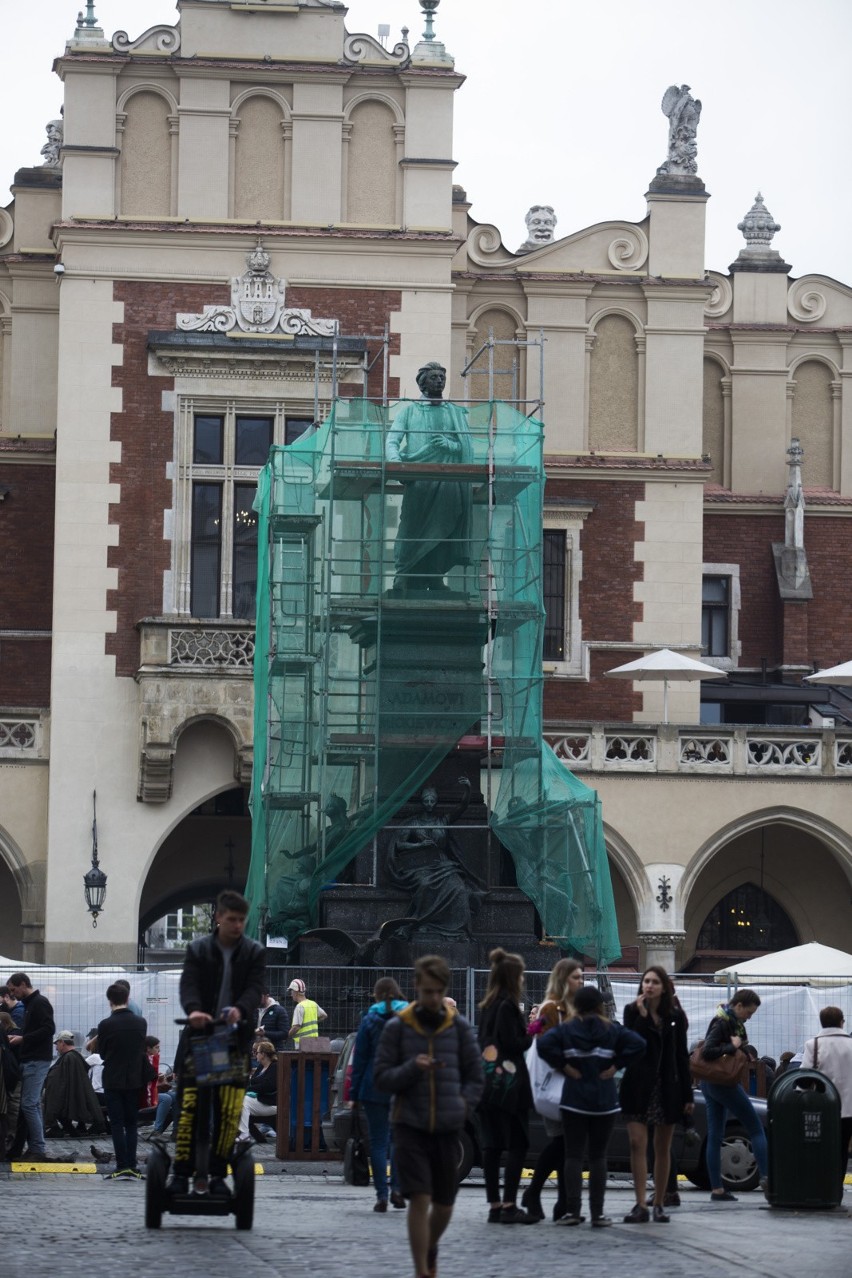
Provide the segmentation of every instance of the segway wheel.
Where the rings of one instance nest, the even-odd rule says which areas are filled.
[[[166,1198],[166,1183],[168,1171],[168,1156],[161,1150],[154,1146],[147,1162],[145,1192],[145,1222],[147,1229],[160,1229]]]
[[[249,1151],[241,1157],[233,1168],[235,1225],[238,1230],[251,1230],[253,1222],[255,1186],[255,1178],[254,1159]]]

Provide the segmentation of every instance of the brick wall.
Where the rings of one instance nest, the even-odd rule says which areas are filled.
[[[0,503],[0,544],[4,548],[0,560],[0,629],[51,632],[52,616],[55,473],[53,465],[4,464],[0,457],[0,484],[11,491]],[[50,666],[51,644],[48,639],[28,640],[3,639],[0,643],[0,705],[12,707],[47,707],[50,699]]]
[[[124,303],[124,323],[114,326],[113,340],[123,346],[123,363],[113,369],[113,385],[122,388],[122,412],[112,416],[111,438],[122,443],[122,460],[111,467],[110,480],[121,485],[121,503],[110,510],[110,522],[120,525],[119,544],[109,549],[108,565],[118,568],[118,588],[107,595],[107,607],[117,611],[117,632],[106,637],[106,652],[116,657],[116,674],[131,677],[139,665],[139,637],[134,627],[141,618],[162,612],[163,572],[171,566],[171,545],[163,538],[163,512],[172,506],[172,488],[166,477],[166,465],[172,460],[174,428],[173,414],[161,411],[162,391],[174,388],[173,378],[149,376],[147,344],[149,330],[174,330],[177,312],[200,312],[206,304],[226,304],[231,300],[229,287],[128,281],[115,283],[114,297]],[[310,308],[315,316],[339,318],[343,334],[381,334],[392,312],[401,309],[401,295],[397,290],[347,290],[326,288],[287,290],[287,306]],[[377,362],[369,383],[370,395],[381,395],[381,361]],[[397,334],[391,340],[391,350],[399,349]],[[392,383],[390,394],[399,393]]]
[[[551,500],[570,499],[594,503],[594,508],[584,521],[582,533],[583,577],[580,588],[580,610],[584,642],[632,642],[634,622],[642,620],[642,605],[633,599],[633,582],[642,579],[643,565],[634,559],[634,547],[644,534],[644,525],[635,519],[635,502],[644,496],[644,482],[552,480],[547,482],[546,497]],[[641,695],[633,693],[632,683],[605,679],[602,672],[635,657],[635,652],[609,649],[591,652],[589,683],[555,679],[545,681],[544,704],[545,721],[593,719],[630,722],[642,703]]]
[[[784,516],[724,515],[706,514],[704,524],[704,562],[740,564],[741,609],[739,617],[739,633],[742,645],[740,665],[759,668],[765,656],[770,670],[782,662],[785,648],[784,611],[779,597],[771,544],[784,541]],[[790,627],[796,632],[786,635],[786,645],[791,655],[806,638],[807,660],[830,666],[849,659],[852,642],[852,598],[848,586],[848,566],[852,560],[852,515],[824,517],[807,512],[805,522],[805,543],[814,596],[805,606],[796,604],[788,609]]]
[[[348,336],[363,335],[374,336],[381,335],[390,321],[390,314],[401,310],[401,292],[389,290],[347,290],[330,288],[287,288],[287,307],[310,309],[316,318],[335,318],[339,320],[341,334]],[[378,358],[369,375],[368,382],[369,396],[379,398],[382,393],[382,359]],[[389,356],[400,352],[400,333],[389,333]],[[393,398],[399,395],[399,378],[393,377],[388,379],[388,395]],[[368,348],[370,361],[380,352],[381,342],[372,342]],[[343,387],[344,393],[354,393],[355,387]],[[360,380],[357,389],[360,395]]]

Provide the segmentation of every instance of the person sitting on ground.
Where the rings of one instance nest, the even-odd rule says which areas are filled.
[[[820,1034],[806,1042],[802,1059],[802,1068],[819,1070],[831,1080],[840,1095],[841,1113],[839,1140],[840,1150],[840,1182],[842,1195],[852,1135],[852,1037],[845,1031],[845,1020],[843,1010],[835,1006],[829,1006],[819,1010],[821,1029]]]
[[[268,1117],[277,1115],[277,1053],[272,1043],[267,1040],[261,1040],[256,1044],[257,1067],[251,1076],[243,1104],[239,1124],[239,1136],[243,1138],[252,1137],[260,1143],[265,1143],[266,1137],[255,1129],[254,1119],[258,1117]]]
[[[73,1031],[63,1030],[57,1036],[54,1044],[58,1054],[45,1079],[43,1097],[45,1134],[50,1136],[81,1135],[87,1132],[102,1133],[105,1129],[102,1111],[91,1081],[85,1060],[75,1047],[75,1037]]]
[[[156,1109],[158,1101],[158,1089],[160,1050],[160,1040],[155,1036],[148,1035],[145,1040],[145,1052],[148,1063],[147,1069],[148,1077],[143,1080],[143,1086],[140,1093],[139,1106],[140,1110]]]

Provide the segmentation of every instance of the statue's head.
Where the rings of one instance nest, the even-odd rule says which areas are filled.
[[[440,396],[446,384],[446,368],[435,360],[426,364],[419,369],[416,378],[417,384],[422,394],[426,396]]]
[[[336,794],[332,793],[327,800],[323,810],[326,816],[333,821],[338,821],[344,818],[347,812],[347,805],[344,799]]]
[[[436,789],[432,786],[424,788],[421,794],[421,801],[423,808],[430,812],[437,806],[438,798]]]
[[[557,220],[552,206],[536,205],[530,208],[525,217],[528,235],[528,242],[540,245],[551,243],[554,238],[556,222]]]

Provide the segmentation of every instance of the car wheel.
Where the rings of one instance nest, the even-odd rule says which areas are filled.
[[[736,1126],[728,1128],[722,1141],[721,1158],[722,1181],[724,1188],[732,1192],[754,1190],[759,1185],[760,1175],[759,1170],[749,1137],[743,1128]]]
[[[458,1140],[458,1178],[459,1182],[463,1181],[469,1174],[477,1159],[477,1149],[474,1141],[468,1131],[464,1130],[459,1133]]]

